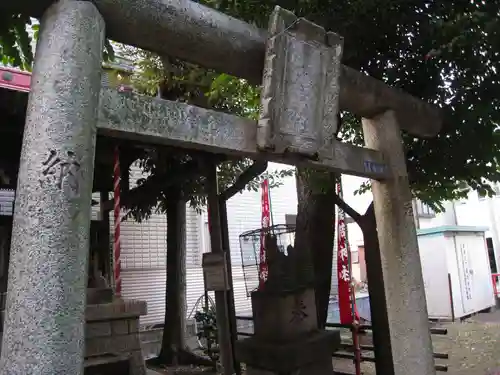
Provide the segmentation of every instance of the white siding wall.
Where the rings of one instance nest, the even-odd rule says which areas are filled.
[[[142,324],[153,324],[162,323],[164,319],[166,278],[166,237],[167,225],[166,214],[153,214],[149,219],[141,223],[130,220],[121,223],[121,234],[122,284],[122,293],[124,298],[145,300],[148,305],[148,314],[140,319]],[[187,308],[188,314],[196,301],[204,292],[203,279],[201,268],[201,256],[203,249],[202,239],[200,235],[201,227],[200,215],[187,204],[186,226]],[[135,182],[142,176],[138,167],[134,166],[131,171],[130,186],[135,186]],[[112,212],[110,215],[111,229],[114,223]]]
[[[0,215],[11,216],[13,213],[13,207],[14,203],[15,191],[10,189],[9,190],[5,189],[6,190],[0,190]]]
[[[366,179],[358,177],[343,175],[342,179],[344,198],[345,201],[360,214],[364,214],[374,198],[370,190],[365,193],[360,195],[355,194],[363,182],[367,181]],[[350,223],[348,226],[348,238],[351,250],[355,250],[359,246],[364,244],[363,235],[359,226],[355,223]]]

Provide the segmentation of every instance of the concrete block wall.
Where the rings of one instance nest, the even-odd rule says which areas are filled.
[[[145,375],[146,373],[139,334],[139,316],[146,314],[146,303],[139,301],[121,301],[105,304],[87,306],[86,313],[85,342],[85,357],[88,359],[104,356],[112,355],[129,359],[130,363],[130,371],[131,375]]]

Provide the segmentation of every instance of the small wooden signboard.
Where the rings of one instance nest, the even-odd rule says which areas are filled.
[[[229,290],[229,286],[227,273],[227,269],[225,255],[222,253],[204,253],[203,256],[202,263],[205,287],[205,290],[210,291],[225,291]]]

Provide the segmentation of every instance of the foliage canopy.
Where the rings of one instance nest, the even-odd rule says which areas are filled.
[[[500,15],[500,1],[475,1],[453,0],[445,2],[433,0],[294,0],[270,1],[206,0],[202,3],[265,28],[268,16],[275,4],[287,8],[344,36],[345,40],[344,63],[443,108],[446,116],[443,131],[434,139],[420,139],[404,134],[408,168],[414,194],[427,203],[434,204],[445,199],[464,197],[464,184],[483,193],[491,191],[489,182],[499,182],[498,162],[500,146],[498,127],[500,120],[500,88],[497,76],[499,69],[500,24],[497,20]],[[182,96],[189,94],[184,100],[193,100],[192,93],[202,92],[206,104],[222,110],[229,110],[247,116],[255,116],[258,102],[258,89],[239,79],[206,71],[191,65],[174,61],[171,65],[177,69],[167,82],[170,89],[184,85]],[[31,21],[20,15],[3,16],[0,25],[0,53],[3,61],[16,66],[29,67],[32,57],[27,46],[31,40],[21,27]],[[358,119],[348,114],[343,114],[342,138],[360,145],[362,138]],[[150,54],[141,60],[146,64],[160,60]],[[164,76],[163,72],[156,76],[150,76],[149,88],[154,80]]]

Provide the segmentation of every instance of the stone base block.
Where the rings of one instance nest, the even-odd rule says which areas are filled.
[[[85,355],[87,363],[96,363],[104,360],[109,361],[109,357],[126,358],[128,362],[130,375],[146,375],[146,369],[142,354],[139,333],[139,317],[146,313],[146,303],[142,301],[131,301],[115,300],[110,303],[88,305],[86,309]],[[109,367],[111,364],[107,363],[96,366],[96,371],[105,365]]]
[[[96,358],[92,358],[85,360],[84,365],[84,375],[102,375],[110,374],[130,375],[130,361],[127,357],[111,356],[103,356]]]
[[[264,341],[254,337],[236,342],[236,358],[241,362],[252,368],[262,370],[267,370],[274,373],[279,372],[286,372],[309,367],[313,364],[330,362],[330,375],[333,371],[331,368],[332,358],[332,354],[340,348],[340,331],[316,331],[290,342],[278,345],[274,342]]]
[[[328,358],[320,362],[311,363],[304,366],[300,368],[300,375],[332,375],[333,371],[332,359]],[[252,367],[247,367],[246,372],[247,375],[281,375],[281,373],[277,373],[276,371],[272,371],[254,368]]]
[[[256,338],[266,341],[286,341],[316,330],[318,326],[317,321],[315,298],[315,294],[313,289],[305,289],[303,290],[284,292],[271,292],[259,291],[253,292],[251,296],[254,319],[254,334]]]
[[[116,300],[110,303],[87,305],[85,313],[86,321],[101,321],[113,319],[121,319],[131,317],[138,317],[147,314],[147,304],[145,301],[127,300],[128,301],[120,300]]]
[[[138,334],[131,334],[129,335],[115,335],[107,337],[101,337],[86,339],[85,346],[85,353],[88,357],[111,353],[129,353],[140,349],[140,340]]]

